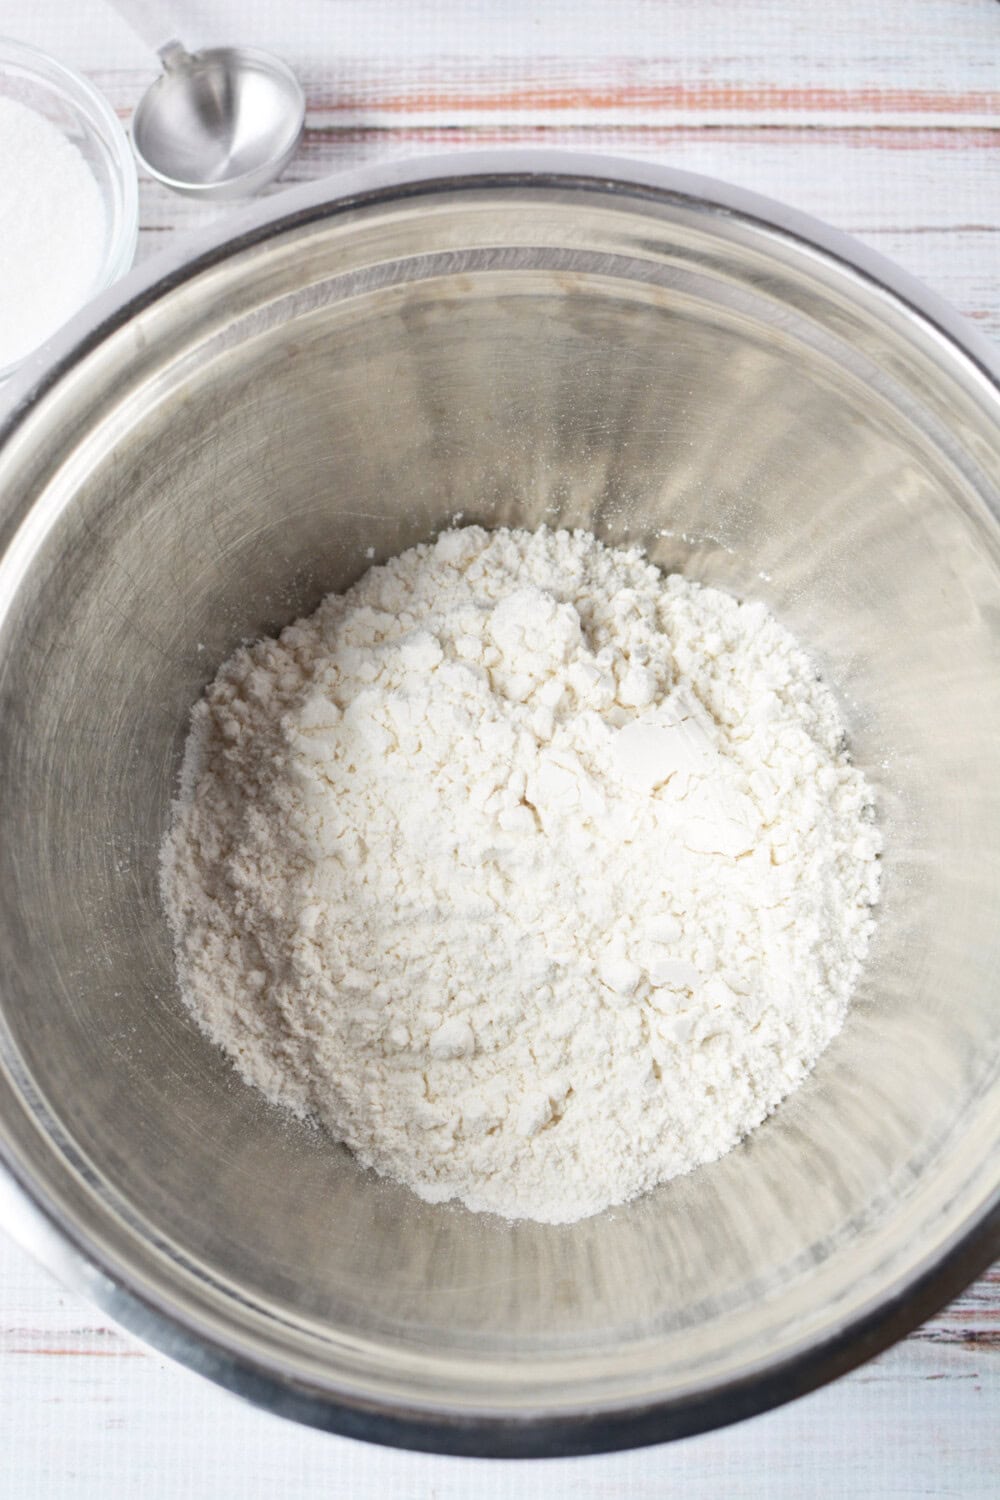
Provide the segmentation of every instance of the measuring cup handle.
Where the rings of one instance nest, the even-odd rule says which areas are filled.
[[[177,39],[170,13],[158,0],[112,0],[113,6],[147,46],[158,55],[167,69],[187,54]]]

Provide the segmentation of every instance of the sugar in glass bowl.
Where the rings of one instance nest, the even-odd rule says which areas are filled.
[[[33,111],[55,126],[78,151],[95,179],[103,213],[103,241],[93,277],[78,303],[82,305],[117,280],[131,265],[135,250],[138,222],[138,197],[136,169],[125,132],[105,97],[86,79],[36,48],[0,37],[0,102],[9,98]],[[5,381],[34,350],[27,350],[8,360],[0,347],[0,382]],[[54,325],[41,330],[39,348],[72,312],[75,308],[53,309]],[[2,311],[2,290],[0,286],[0,315]]]

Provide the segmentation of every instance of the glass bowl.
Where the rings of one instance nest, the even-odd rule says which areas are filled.
[[[90,82],[49,55],[33,47],[0,36],[0,97],[9,97],[36,111],[57,126],[80,152],[96,179],[104,208],[105,240],[99,268],[85,300],[93,297],[117,280],[131,266],[136,246],[138,222],[137,172],[126,134],[106,99]],[[0,383],[10,376],[30,354],[7,365],[0,363]],[[53,326],[46,339],[57,330]]]

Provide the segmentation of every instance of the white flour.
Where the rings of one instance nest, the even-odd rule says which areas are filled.
[[[764,608],[659,572],[634,551],[609,551],[587,534],[462,529],[372,570],[344,596],[329,596],[313,616],[231,658],[195,711],[176,818],[164,849],[164,890],[184,993],[196,1016],[249,1080],[297,1112],[322,1120],[362,1161],[433,1201],[457,1197],[473,1208],[560,1223],[594,1213],[727,1152],[801,1081],[841,1024],[872,932],[879,842],[866,783],[845,757],[836,703],[797,644]]]
[[[105,220],[98,183],[79,150],[60,129],[36,111],[11,98],[0,96],[0,369],[25,357],[79,308],[92,292],[100,267],[105,237]]]

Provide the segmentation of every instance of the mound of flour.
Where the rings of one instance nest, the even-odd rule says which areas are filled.
[[[195,709],[178,804],[163,853],[163,886],[184,997],[207,1032],[270,1098],[323,1123],[365,1163],[432,1201],[457,1198],[475,1209],[560,1223],[589,1215],[724,1154],[800,1083],[841,1024],[868,945],[878,887],[878,840],[867,783],[846,757],[835,701],[795,641],[762,607],[657,571],[636,551],[608,550],[587,533],[462,530],[401,555],[281,634],[236,652]]]

